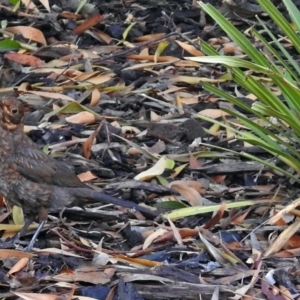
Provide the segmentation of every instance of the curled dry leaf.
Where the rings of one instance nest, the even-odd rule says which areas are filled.
[[[97,88],[93,89],[91,96],[91,99],[90,106],[93,107],[97,105],[99,103],[101,94]]]
[[[15,250],[11,249],[0,249],[0,259],[1,261],[9,258],[14,257],[18,259],[24,258],[31,258],[35,255],[33,253],[29,253]]]
[[[149,152],[154,154],[158,154],[164,152],[166,150],[166,146],[164,142],[165,141],[159,140],[152,146],[153,147],[148,148]]]
[[[173,182],[171,183],[167,186],[175,190],[187,200],[191,206],[201,206],[203,201],[202,202],[202,197],[198,191],[195,188],[191,187],[190,187],[179,181],[175,182],[176,183]]]
[[[200,110],[199,114],[202,115],[215,119],[219,118],[223,116],[228,116],[229,114],[225,112],[220,109],[206,109],[201,111]]]
[[[226,37],[219,37],[215,38],[212,38],[208,40],[210,45],[213,45],[211,46],[218,45],[216,46],[222,45],[230,41],[230,39]]]
[[[160,236],[161,236],[166,233],[168,232],[168,230],[161,228],[157,230],[148,236],[145,240],[143,246],[143,250],[148,248],[153,242],[154,240]]]
[[[73,77],[73,80],[76,81],[80,82],[85,81],[91,78],[98,76],[100,73],[99,71],[95,71],[93,72],[87,72],[76,75],[78,76]]]
[[[250,209],[246,210],[243,214],[234,216],[232,217],[231,224],[238,225],[242,224],[243,222],[246,218],[250,212]]]
[[[183,49],[190,54],[194,56],[204,56],[204,54],[200,51],[198,50],[193,46],[183,42],[176,40],[175,42]]]
[[[147,180],[153,178],[154,176],[161,175],[164,171],[166,168],[167,158],[166,156],[162,156],[156,163],[154,166],[147,170],[143,172],[142,172],[136,176],[135,177],[134,179],[137,180]]]
[[[179,181],[174,181],[169,185],[178,184],[185,185],[185,186],[194,188],[197,191],[202,195],[206,194],[206,190],[203,186],[202,183],[194,180],[177,180]]]
[[[228,42],[230,43],[224,44],[222,51],[223,49],[223,53],[228,54],[233,54],[238,55],[243,53],[242,49],[234,43],[232,42]]]
[[[225,208],[226,210],[226,205],[225,203],[221,203],[219,210],[215,212],[213,216],[204,226],[205,229],[209,229],[213,227],[217,224],[219,224],[224,214]]]
[[[20,271],[21,270],[28,264],[29,260],[29,258],[28,257],[24,257],[22,258],[18,261],[16,263],[8,272],[8,274],[13,274]]]
[[[115,75],[115,74],[111,72],[109,73],[100,75],[89,79],[85,81],[85,83],[90,84],[92,84],[97,85],[102,84],[108,81],[114,77]]]
[[[3,55],[5,56],[4,57],[10,60],[14,61],[23,65],[34,66],[32,67],[37,67],[45,65],[45,62],[42,60],[32,55],[23,54],[19,53],[7,53]]]
[[[152,41],[153,39],[164,38],[162,37],[166,34],[164,33],[154,33],[156,34],[151,34],[138,37],[135,38],[136,41],[141,42]]]
[[[96,116],[92,113],[85,111],[83,111],[69,117],[66,117],[65,119],[67,122],[79,124],[88,124],[95,123],[96,119]]]
[[[299,230],[300,226],[300,221],[299,219],[289,226],[282,232],[280,234],[276,239],[276,240],[271,243],[265,251],[264,250],[263,257],[265,258],[280,251],[293,235]]]
[[[188,67],[194,67],[198,68],[202,65],[200,63],[189,61],[183,60],[181,60],[176,62],[175,61],[174,66],[179,67],[183,67],[181,68]]]
[[[47,45],[46,39],[41,31],[35,28],[28,26],[18,26],[14,27],[8,27],[7,26],[6,31],[16,34],[20,34],[25,38],[29,40],[32,40],[41,44],[45,46]]]
[[[179,232],[178,228],[175,225],[169,217],[168,220],[168,221],[172,229],[173,233],[178,245],[183,245],[183,243],[181,235]]]
[[[179,107],[182,107],[182,104],[188,105],[195,104],[199,102],[199,97],[197,96],[191,96],[189,97],[178,97],[177,99],[178,105],[178,107],[180,103],[181,106]]]
[[[84,142],[83,147],[83,156],[87,159],[89,159],[91,155],[91,149],[93,145],[94,140],[98,133],[101,127],[101,125],[99,125],[97,129],[90,135],[88,139]]]

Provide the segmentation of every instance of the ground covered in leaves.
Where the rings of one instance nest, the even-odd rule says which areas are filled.
[[[299,286],[298,274],[299,270],[300,236],[296,233],[300,221],[293,221],[298,212],[290,201],[296,199],[299,188],[285,178],[262,165],[243,159],[235,153],[243,151],[268,159],[272,158],[261,149],[238,142],[230,131],[200,120],[199,114],[218,119],[223,122],[237,122],[220,109],[224,103],[203,89],[201,83],[211,82],[249,103],[254,100],[223,76],[228,71],[217,65],[205,65],[186,59],[190,57],[202,56],[201,40],[205,41],[222,54],[244,57],[241,51],[199,7],[196,1],[90,1],[67,1],[52,0],[24,1],[17,8],[17,2],[2,1],[0,5],[0,57],[1,61],[0,92],[16,89],[26,107],[25,132],[50,155],[73,166],[80,179],[109,193],[162,212],[160,217],[152,219],[135,211],[109,205],[101,205],[66,209],[61,220],[58,215],[52,215],[36,242],[32,254],[23,251],[38,224],[34,224],[14,249],[0,249],[0,298],[11,299],[275,299],[294,299],[298,296]],[[203,2],[213,5],[226,16],[243,32],[247,32],[255,23],[256,13],[268,22],[268,18],[254,1],[232,0],[208,0]],[[8,207],[3,200],[0,214],[2,241],[14,235],[22,227],[23,217],[21,209]],[[285,205],[289,205],[289,215],[282,211]],[[280,38],[280,33],[275,27],[273,34]],[[273,1],[280,9],[281,1]]]

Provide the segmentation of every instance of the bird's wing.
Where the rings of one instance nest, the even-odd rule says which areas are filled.
[[[47,178],[50,178],[56,174],[55,164],[49,163],[49,157],[45,153],[38,149],[26,148],[20,148],[15,152],[14,157],[14,162],[18,170],[23,176],[28,177],[32,180],[36,182],[40,182],[44,180],[47,181]]]
[[[59,186],[74,187],[86,187],[68,166],[62,162],[57,161],[46,154],[39,149],[30,147],[28,148],[23,148],[23,147],[16,150],[13,158],[16,167],[20,174],[28,179],[38,183],[46,183]]]

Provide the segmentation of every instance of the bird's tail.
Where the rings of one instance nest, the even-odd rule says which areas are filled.
[[[157,211],[153,211],[147,208],[130,201],[129,201],[115,197],[109,195],[104,193],[95,191],[91,189],[85,188],[75,188],[77,189],[72,188],[72,193],[76,198],[87,199],[91,200],[90,203],[93,202],[100,202],[117,205],[137,210],[150,216],[158,216],[160,213]]]

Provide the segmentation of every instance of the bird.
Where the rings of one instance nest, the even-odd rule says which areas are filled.
[[[109,203],[134,209],[153,217],[157,216],[159,213],[129,201],[109,195],[105,193],[96,191],[89,186],[79,180],[75,173],[65,162],[56,160],[42,151],[24,132],[24,106],[14,93],[7,93],[4,95],[0,96],[0,193],[11,206],[16,205],[22,208],[25,215],[29,216],[28,221],[19,233],[18,237],[24,233],[34,219],[38,217],[42,227],[48,218],[48,213],[55,213],[62,212],[66,207],[83,206],[86,204],[98,202]]]

